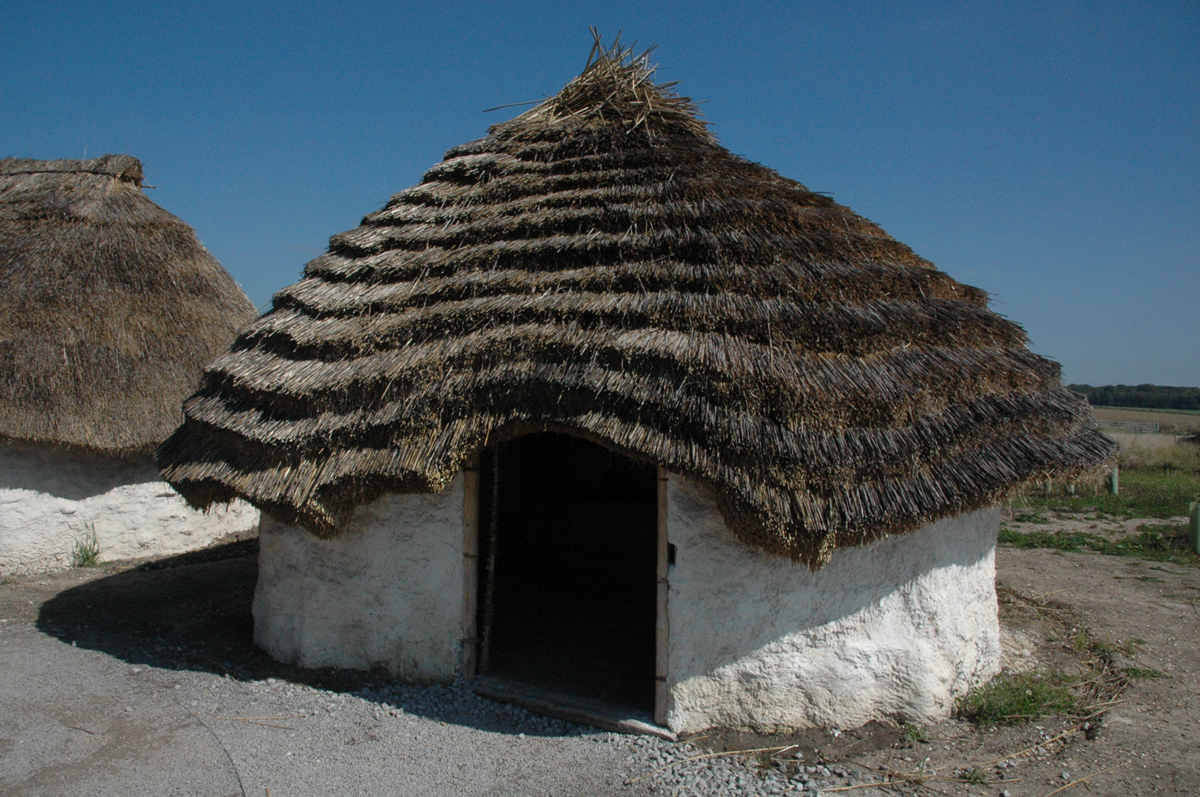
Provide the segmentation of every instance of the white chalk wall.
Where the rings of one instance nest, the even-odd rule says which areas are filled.
[[[679,733],[719,726],[769,731],[805,727],[853,728],[883,716],[921,723],[947,717],[958,694],[998,672],[1000,649],[994,578],[994,552],[1000,516],[994,508],[939,522],[922,530],[861,548],[838,550],[829,564],[817,572],[744,546],[728,531],[708,491],[672,475],[668,488],[668,538],[676,547],[676,564],[670,569],[669,618],[670,622],[668,726]]]
[[[193,510],[160,476],[150,457],[114,458],[83,450],[0,440],[0,575],[26,574],[71,566],[77,544],[95,535],[101,561],[174,554],[202,548],[227,535],[252,531],[258,522],[258,510],[240,500],[204,513]]]
[[[460,669],[463,608],[463,477],[461,473],[439,495],[388,495],[356,509],[347,533],[327,541],[263,515],[260,531],[259,579],[253,605],[256,643],[277,659],[304,667],[385,668],[395,676],[416,680],[449,680]]]

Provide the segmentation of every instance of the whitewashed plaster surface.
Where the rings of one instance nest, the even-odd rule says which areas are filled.
[[[463,608],[463,477],[461,473],[440,494],[391,494],[356,509],[347,531],[337,538],[325,540],[264,515],[260,529],[259,579],[253,605],[256,643],[277,659],[300,666],[366,669],[380,665],[396,676],[416,680],[449,680],[460,667]]]
[[[810,727],[852,728],[883,716],[924,723],[949,715],[956,695],[999,671],[1000,643],[994,580],[994,552],[999,522],[998,509],[989,509],[939,522],[921,530],[864,547],[839,550],[819,572],[749,548],[732,537],[708,491],[672,475],[668,488],[668,537],[676,547],[676,564],[670,569],[669,616],[670,621],[668,726],[679,733],[719,726],[763,730]]]
[[[0,440],[0,575],[26,574],[71,566],[76,545],[95,536],[101,561],[174,554],[202,548],[227,535],[252,531],[258,522],[258,510],[240,500],[204,513],[192,509],[160,476],[150,457],[114,458],[84,450]]]

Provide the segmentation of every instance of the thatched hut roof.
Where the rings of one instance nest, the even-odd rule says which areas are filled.
[[[228,348],[240,327],[255,316],[255,309],[230,276],[197,239],[191,227],[147,198],[142,190],[143,164],[128,155],[110,155],[88,161],[0,159],[0,400],[0,437],[79,446],[111,453],[153,449],[180,424],[182,401],[197,388],[203,366]]]
[[[190,501],[201,506],[238,495],[321,536],[338,534],[353,507],[388,491],[438,491],[481,447],[534,430],[566,431],[696,479],[715,488],[732,529],[747,543],[818,566],[838,546],[855,545],[992,503],[1027,481],[1094,467],[1111,455],[1111,445],[1093,426],[1085,400],[1062,387],[1057,364],[1029,352],[1022,328],[988,310],[986,293],[954,281],[867,220],[771,170],[739,158],[717,144],[686,99],[655,83],[646,61],[616,48],[599,54],[561,93],[470,143],[455,148],[414,187],[401,192],[354,230],[332,237],[328,252],[307,265],[302,280],[275,295],[273,310],[242,333],[231,352],[215,362],[185,408],[186,424],[158,451],[163,473]]]

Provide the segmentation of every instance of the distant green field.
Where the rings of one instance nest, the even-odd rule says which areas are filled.
[[[1200,416],[1200,410],[1164,409],[1159,409],[1136,407],[1097,406],[1093,409],[1103,409],[1129,411],[1151,413],[1156,413],[1192,415]]]

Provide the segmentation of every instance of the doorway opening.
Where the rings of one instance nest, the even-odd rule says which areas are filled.
[[[563,434],[541,433],[521,437],[484,451],[480,465],[478,603],[481,673],[557,692],[651,713],[655,705],[658,513],[657,467],[639,462],[582,439]],[[494,549],[491,538],[493,487],[496,505]]]

